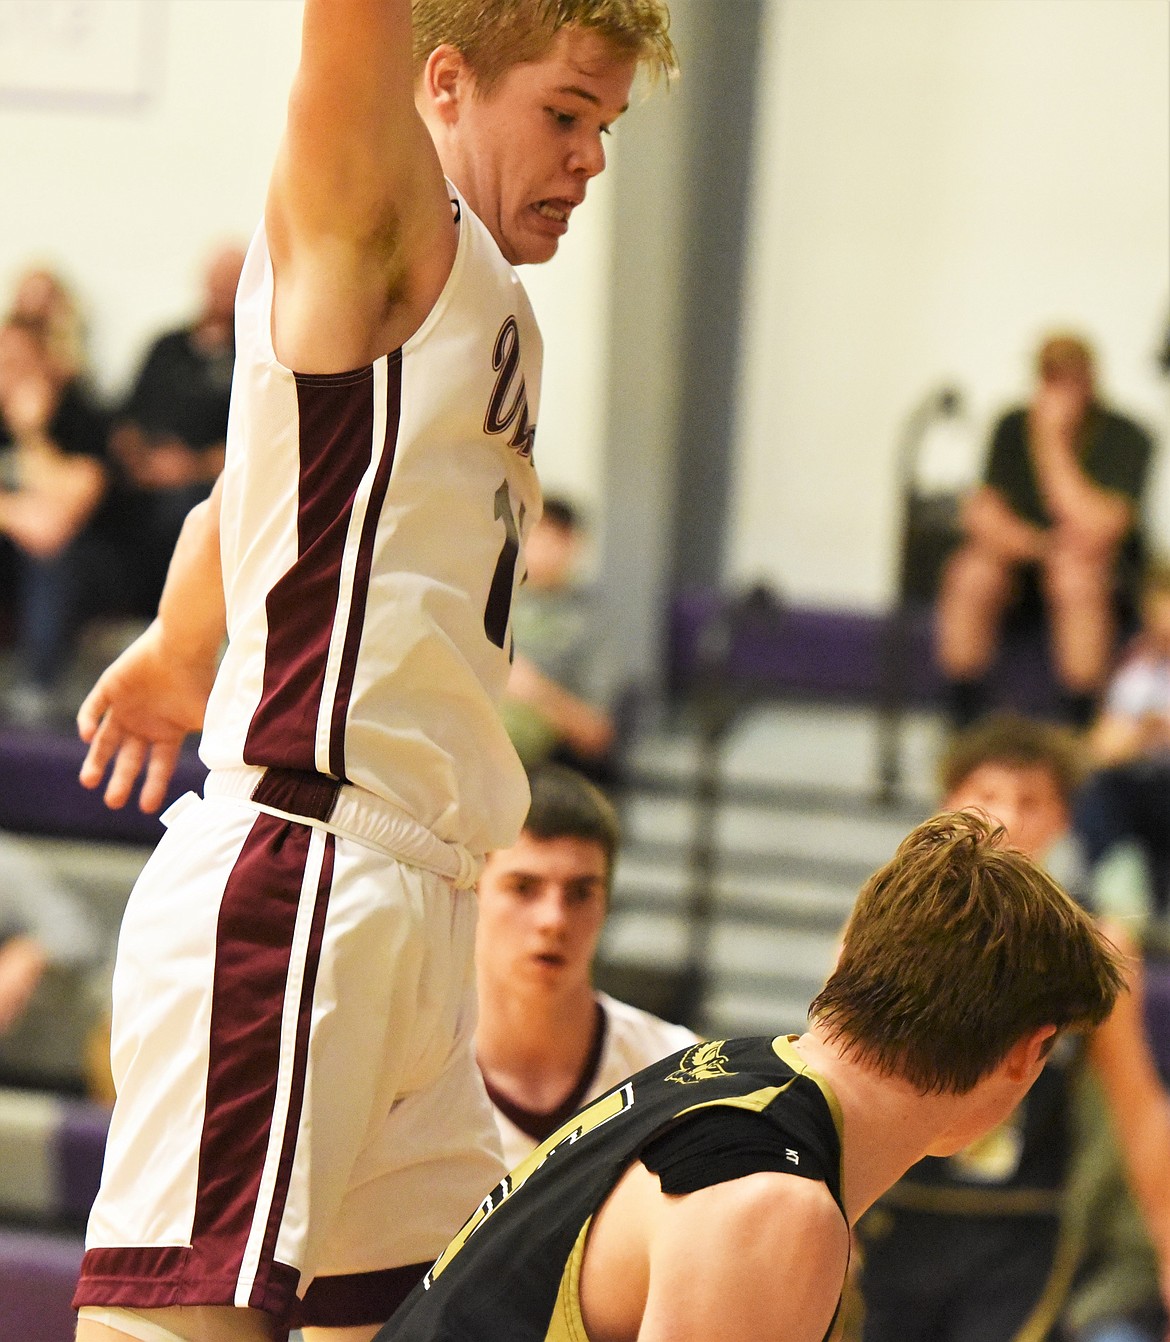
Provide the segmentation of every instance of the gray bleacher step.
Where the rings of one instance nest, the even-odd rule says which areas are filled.
[[[700,1032],[714,1036],[730,1037],[750,1035],[800,1034],[807,1028],[808,998],[778,993],[745,992],[740,990],[714,990],[705,1000]]]
[[[888,859],[913,824],[880,814],[859,816],[834,813],[796,813],[766,810],[725,802],[719,807],[714,826],[714,840],[721,851],[728,854],[781,853],[794,858],[833,859],[857,864],[868,872]],[[628,799],[624,809],[626,850],[636,855],[689,854],[700,832],[698,806],[688,800],[640,795]]]
[[[805,885],[793,883],[777,888],[744,889],[722,881],[715,888],[711,905],[711,917],[716,920],[732,920],[761,927],[824,932],[835,935],[846,919],[853,902],[854,892],[850,887],[810,889]],[[614,915],[651,910],[680,913],[687,907],[684,893],[677,887],[669,889],[623,882],[615,888],[611,906]]]
[[[765,703],[746,712],[728,737],[720,756],[721,775],[732,785],[757,783],[846,788],[859,797],[875,793],[879,762],[879,716],[872,708],[790,701]],[[628,763],[632,774],[678,782],[693,779],[700,759],[700,742],[693,722],[682,721],[671,728],[643,733],[629,751]],[[933,770],[944,732],[936,714],[915,712],[904,715],[898,740],[905,796],[928,805],[934,793]]]

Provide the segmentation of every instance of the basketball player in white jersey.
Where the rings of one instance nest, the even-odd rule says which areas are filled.
[[[479,1015],[475,1048],[501,1136],[505,1164],[511,1170],[579,1109],[649,1064],[699,1041],[693,1032],[593,988],[593,965],[606,915],[619,836],[617,816],[604,795],[579,773],[551,763],[530,773],[531,805],[517,843],[489,854],[476,889],[479,909],[476,950]]]
[[[115,974],[112,1061],[118,1097],[77,1296],[82,1341],[277,1338],[298,1322],[309,1339],[369,1339],[499,1173],[499,1146],[472,1052],[474,884],[483,853],[513,841],[528,805],[525,778],[494,712],[509,666],[509,609],[524,529],[540,506],[532,459],[539,377],[539,335],[512,264],[548,260],[604,160],[602,137],[626,106],[637,65],[674,69],[660,0],[416,0],[413,32],[410,0],[305,0],[302,54],[264,216],[246,260],[237,301],[237,361],[224,477],[182,533],[155,624],[99,681],[78,716],[89,750],[81,779],[123,805],[143,770],[141,805],[159,805],[183,735],[202,726],[207,796],[185,798],[167,814],[168,832],[129,900]]]

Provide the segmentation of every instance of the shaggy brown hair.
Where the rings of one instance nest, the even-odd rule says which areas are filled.
[[[864,884],[848,924],[839,963],[809,1013],[847,1051],[885,1074],[901,1076],[923,1092],[965,1093],[1000,1063],[1017,1040],[1044,1026],[1082,1031],[1106,1019],[1124,982],[1118,954],[1089,918],[1040,867],[1016,850],[1004,846],[1004,831],[976,812],[941,814],[919,826],[902,842],[893,858]]]
[[[991,715],[954,736],[941,758],[938,772],[941,792],[944,798],[950,796],[979,768],[987,763],[1017,768],[1043,768],[1049,773],[1062,800],[1067,804],[1083,778],[1085,765],[1082,748],[1070,729],[1011,713],[999,713]]]
[[[669,12],[662,0],[412,0],[415,74],[420,73],[433,49],[447,43],[460,51],[474,72],[479,89],[485,92],[512,66],[541,58],[561,28],[573,26],[599,33],[623,51],[635,55],[652,76],[672,77],[677,71],[677,56],[669,35]]]

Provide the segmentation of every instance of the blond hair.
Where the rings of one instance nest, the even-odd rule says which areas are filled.
[[[541,58],[561,28],[576,27],[596,32],[633,56],[654,76],[672,77],[677,71],[677,56],[669,34],[669,12],[662,0],[495,0],[489,5],[480,0],[412,0],[415,70],[419,73],[433,49],[447,43],[460,51],[474,72],[479,89],[486,91],[512,66]]]
[[[1042,1026],[1085,1030],[1105,1020],[1124,981],[1117,954],[1089,917],[1029,857],[1004,845],[1004,831],[981,814],[966,811],[939,815],[919,826],[903,841],[892,859],[865,882],[848,925],[838,966],[810,1007],[810,1016],[848,1052],[887,1075],[902,1077],[923,1092],[965,1093],[998,1065],[1016,1041]]]

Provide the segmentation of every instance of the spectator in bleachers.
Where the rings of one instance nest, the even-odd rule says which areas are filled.
[[[1082,790],[1076,805],[1076,827],[1090,862],[1096,865],[1121,844],[1134,844],[1145,861],[1154,912],[1162,917],[1170,907],[1170,560],[1161,559],[1149,564],[1142,585],[1140,634],[1108,687],[1103,710],[1088,739],[1095,768]]]
[[[87,363],[85,352],[85,325],[77,298],[61,276],[49,268],[37,266],[27,270],[17,279],[8,315],[35,325],[40,330],[52,367],[62,384],[86,375]]]
[[[37,721],[51,711],[53,692],[70,654],[76,625],[74,591],[78,570],[88,567],[76,551],[97,517],[109,486],[105,455],[107,426],[103,413],[77,377],[63,380],[46,346],[40,323],[26,317],[11,317],[0,328],[0,535],[7,541],[16,594],[17,680],[9,695],[8,713],[23,720]]]
[[[600,702],[598,651],[599,633],[594,622],[590,592],[576,580],[584,536],[579,512],[566,499],[551,495],[545,498],[542,517],[531,529],[525,545],[527,577],[514,598],[512,616],[515,656],[502,712],[512,741],[528,769],[550,759],[577,769],[602,786],[613,782],[612,753],[615,732],[611,714]]]
[[[532,801],[523,831],[514,846],[489,854],[477,887],[479,907],[476,952],[479,1010],[477,1057],[493,1105],[508,1168],[513,1167],[581,1107],[641,1068],[697,1041],[692,1032],[594,989],[594,961],[607,911],[619,836],[617,816],[604,795],[581,775],[562,766],[546,765],[531,774]]]
[[[180,529],[190,509],[207,497],[223,465],[234,355],[234,303],[245,252],[236,245],[224,245],[211,255],[204,272],[200,308],[192,322],[160,335],[149,348],[127,398],[118,413],[111,437],[111,453],[124,474],[140,570],[147,593],[143,600],[149,610],[156,603]]]
[[[863,1217],[858,1229],[863,1251],[864,1342],[1009,1342],[1024,1337],[1081,1342],[1126,1338],[1130,1342],[1162,1342],[1166,1322],[1159,1296],[1159,1264],[1126,1182],[1125,1170],[1099,1086],[1078,1040],[1067,1038],[1057,1043],[1039,1080],[1019,1109],[989,1135],[953,1157],[923,1159]],[[1004,714],[955,737],[942,763],[943,808],[983,810],[1004,826],[1011,842],[1075,887],[1075,867],[1069,861],[1070,803],[1079,775],[1079,754],[1066,732],[1051,726]],[[1148,1052],[1131,1016],[1128,1029],[1104,1036],[1105,1061],[1099,1031],[1089,1051],[1098,1068]]]
[[[1054,669],[1070,723],[1087,726],[1110,668],[1116,636],[1115,601],[1126,567],[1137,563],[1140,506],[1153,446],[1144,428],[1101,403],[1097,392],[1094,352],[1080,336],[1055,333],[1042,341],[1036,357],[1037,384],[1030,403],[1003,416],[995,428],[983,483],[966,500],[961,519],[963,540],[944,568],[937,610],[937,659],[948,684],[948,706],[955,727],[969,725],[988,708],[987,678],[997,653],[1003,619],[1012,601],[1031,583],[1047,611]]]
[[[69,1079],[80,1086],[83,1073],[83,1050],[88,1030],[101,1011],[87,993],[83,974],[101,962],[105,948],[95,919],[83,900],[62,885],[32,850],[0,834],[0,1084]]]

